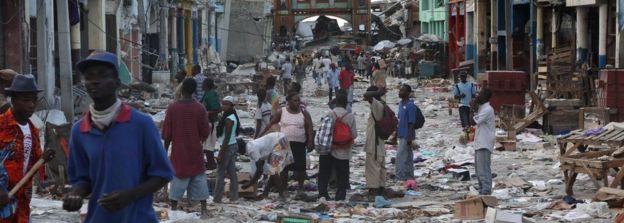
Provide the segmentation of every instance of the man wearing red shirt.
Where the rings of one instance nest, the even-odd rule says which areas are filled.
[[[207,215],[206,201],[209,197],[209,194],[203,154],[202,142],[210,135],[210,130],[207,113],[203,106],[192,98],[198,84],[192,79],[185,79],[182,83],[181,90],[182,98],[169,106],[167,109],[162,132],[162,137],[165,142],[165,149],[167,150],[170,144],[173,144],[170,158],[175,172],[175,176],[171,183],[169,197],[171,201],[172,209],[177,209],[178,201],[182,199],[185,191],[187,191],[188,197],[194,201],[200,201],[202,208],[202,218]]]
[[[352,65],[348,63],[347,63],[342,71],[341,71],[339,76],[340,88],[346,91],[348,95],[348,100],[347,109],[350,113],[352,111],[353,95],[353,87],[352,87],[354,80],[354,75],[352,71]]]

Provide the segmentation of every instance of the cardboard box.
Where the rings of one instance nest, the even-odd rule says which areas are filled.
[[[620,208],[624,207],[624,190],[616,189],[617,188],[602,187],[594,196],[592,200],[594,202],[606,202],[610,208]]]
[[[252,174],[247,172],[239,172],[237,173],[238,181],[238,187],[239,197],[248,198],[255,198],[256,196],[257,186],[246,188],[248,189],[243,189],[242,187],[244,183],[245,182],[250,181],[252,177]],[[230,189],[229,182],[224,186],[224,194],[229,194],[229,187]]]
[[[455,210],[454,217],[458,219],[465,220],[477,220],[485,218],[486,212],[486,207],[497,207],[498,203],[497,199],[493,196],[473,196],[461,201],[455,202]]]
[[[485,222],[488,223],[523,223],[523,219],[522,215],[509,212],[495,209],[495,208],[488,207],[487,209],[487,213],[485,218]]]

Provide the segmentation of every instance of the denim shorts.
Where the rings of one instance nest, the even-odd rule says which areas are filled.
[[[204,172],[200,174],[189,178],[180,179],[176,177],[171,181],[169,192],[169,199],[172,200],[178,201],[182,200],[185,192],[187,192],[187,197],[194,201],[201,201],[209,199],[209,190],[207,180],[207,176]]]

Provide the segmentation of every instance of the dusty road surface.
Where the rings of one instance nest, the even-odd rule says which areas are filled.
[[[369,83],[356,81],[353,110],[357,119],[358,135],[351,162],[350,188],[345,202],[322,201],[308,202],[294,201],[278,202],[276,193],[272,193],[270,198],[259,201],[242,200],[237,204],[209,205],[212,218],[199,220],[198,205],[187,205],[187,209],[190,213],[168,210],[166,204],[154,204],[162,213],[163,222],[276,222],[279,215],[299,213],[336,222],[462,222],[454,217],[454,203],[465,198],[478,185],[474,176],[468,181],[460,181],[451,174],[438,171],[447,164],[460,164],[472,162],[474,152],[470,144],[463,146],[458,141],[461,131],[456,108],[450,116],[446,99],[451,95],[443,89],[450,90],[451,85],[446,85],[441,88],[427,87],[415,80],[403,80],[388,78],[389,92],[386,99],[388,104],[396,111],[399,102],[398,87],[401,82],[409,83],[415,90],[414,95],[417,104],[425,114],[426,120],[425,127],[418,131],[416,141],[421,148],[415,153],[417,190],[407,192],[401,183],[390,178],[395,169],[390,160],[396,155],[396,147],[387,145],[388,187],[405,195],[403,198],[392,198],[393,208],[373,208],[372,204],[357,198],[367,194],[364,169],[365,153],[362,151],[369,108],[368,103],[363,101],[362,96]],[[530,222],[557,222],[566,221],[589,222],[612,222],[616,213],[589,214],[575,210],[551,210],[546,207],[565,196],[558,160],[558,150],[553,136],[525,135],[527,137],[519,142],[517,151],[495,151],[492,157],[492,170],[497,176],[493,195],[498,198],[498,209],[522,215]],[[60,201],[37,197],[33,201],[33,222],[80,222],[79,213],[69,213],[62,210]],[[309,77],[305,82],[303,99],[316,124],[329,109],[326,96],[315,97],[315,83]],[[580,175],[574,187],[576,200],[591,199],[597,189],[593,185],[587,176]],[[309,156],[309,164],[308,175],[315,176],[318,168],[318,155],[313,151]],[[245,127],[253,127],[254,123],[251,118],[252,110],[239,113]],[[316,197],[316,180],[312,178],[306,181],[309,196]],[[256,104],[255,95],[236,95],[240,97],[246,97],[251,105]],[[236,163],[244,171],[249,167],[247,162]],[[518,178],[522,179],[525,185],[509,185],[513,181],[517,182]],[[466,165],[471,175],[475,175],[473,165]]]

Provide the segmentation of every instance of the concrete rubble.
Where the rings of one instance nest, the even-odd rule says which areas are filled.
[[[420,148],[415,153],[416,190],[406,190],[402,183],[390,178],[386,186],[401,195],[391,199],[393,203],[392,208],[375,208],[365,199],[366,189],[364,168],[365,154],[362,150],[365,139],[365,128],[368,117],[368,104],[364,102],[362,96],[369,83],[355,82],[354,109],[358,125],[358,134],[351,162],[350,189],[345,202],[323,201],[307,202],[295,201],[279,202],[276,194],[271,194],[269,199],[256,201],[243,199],[236,204],[208,205],[212,218],[199,220],[199,204],[189,204],[183,208],[186,212],[169,210],[166,204],[156,202],[155,206],[163,222],[276,222],[280,216],[297,214],[328,222],[462,222],[455,217],[455,203],[475,194],[477,184],[473,165],[474,153],[471,143],[462,146],[459,139],[463,134],[456,114],[449,115],[448,102],[450,83],[445,82],[430,86],[426,86],[432,81],[424,81],[389,78],[388,85],[390,90],[386,101],[395,109],[399,101],[397,88],[401,82],[415,86],[415,100],[426,116],[427,121],[424,128],[418,131],[416,142]],[[517,137],[519,145],[517,151],[494,151],[492,158],[492,168],[495,173],[493,195],[498,201],[496,206],[491,207],[499,213],[506,213],[516,219],[519,215],[523,222],[611,222],[618,209],[611,209],[603,202],[591,202],[592,197],[598,189],[593,186],[589,177],[579,175],[575,189],[575,198],[582,204],[576,204],[576,208],[566,206],[566,202],[550,206],[563,198],[565,194],[562,174],[557,163],[559,152],[553,136],[522,132]],[[33,222],[80,222],[80,215],[63,211],[61,202],[46,196],[33,199]],[[307,78],[304,86],[303,100],[316,123],[328,110],[326,97],[315,97],[314,89],[305,86],[314,86],[313,79]],[[164,107],[172,98],[133,99],[144,105],[143,109],[151,108],[150,113],[157,124],[164,119]],[[238,111],[244,128],[254,127],[252,117],[254,106]],[[389,178],[394,172],[393,158],[396,154],[396,146],[386,145],[387,150],[386,163]],[[314,152],[309,155],[308,176],[315,176],[318,168],[318,155]],[[312,177],[305,182],[308,196],[316,197],[316,179]],[[255,95],[238,94],[240,100],[252,105],[256,103]],[[245,157],[241,156],[237,165],[244,172],[249,167]],[[158,87],[159,94],[174,95],[168,87]],[[448,89],[440,92],[439,87]]]

